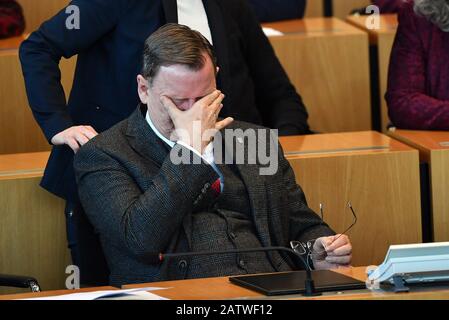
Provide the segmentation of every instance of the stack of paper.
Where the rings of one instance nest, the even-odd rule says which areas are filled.
[[[55,296],[34,298],[24,299],[25,300],[87,300],[110,299],[124,299],[147,300],[169,300],[147,291],[152,291],[161,290],[167,288],[145,287],[147,288],[142,288],[122,290],[95,291],[91,292],[85,292],[69,294]]]

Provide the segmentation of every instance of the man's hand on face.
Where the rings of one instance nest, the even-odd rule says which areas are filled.
[[[53,145],[62,145],[66,144],[76,153],[82,145],[83,145],[98,134],[91,126],[73,126],[57,134],[50,140]]]
[[[216,132],[226,127],[234,120],[230,117],[217,122],[218,115],[223,106],[222,102],[225,96],[218,90],[215,91],[199,100],[188,110],[183,111],[178,108],[168,96],[160,96],[160,101],[166,109],[173,123],[179,140],[189,145],[201,154],[209,143]]]
[[[324,270],[337,268],[342,267],[347,267],[350,265],[352,257],[352,246],[348,237],[344,234],[342,235],[338,235],[318,238],[313,245],[312,256],[313,263],[316,270]]]

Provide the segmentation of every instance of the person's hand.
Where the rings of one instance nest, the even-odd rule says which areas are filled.
[[[347,267],[350,265],[352,257],[352,246],[348,237],[344,234],[342,235],[338,235],[318,238],[313,245],[312,256],[313,265],[316,270],[325,270],[337,268],[342,267]]]
[[[216,132],[226,127],[234,120],[230,117],[217,122],[218,115],[223,106],[222,103],[224,96],[220,91],[216,90],[215,91],[199,100],[188,110],[183,111],[178,108],[168,96],[161,96],[160,101],[166,109],[174,125],[176,134],[179,140],[187,144],[202,154],[207,145],[208,145]]]
[[[53,145],[67,145],[76,153],[82,145],[83,145],[98,134],[91,126],[73,126],[57,134],[50,140]]]

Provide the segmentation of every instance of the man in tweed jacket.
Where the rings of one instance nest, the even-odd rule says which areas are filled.
[[[90,141],[76,155],[74,163],[81,201],[89,218],[99,234],[111,273],[110,282],[114,285],[142,282],[251,273],[285,271],[303,267],[294,258],[280,252],[213,255],[165,260],[159,264],[154,258],[156,253],[214,251],[273,246],[288,246],[291,240],[306,242],[313,239],[312,263],[317,270],[350,264],[352,247],[347,236],[337,236],[307,205],[303,192],[296,183],[293,172],[275,138],[268,129],[230,119],[217,119],[224,97],[216,88],[215,78],[218,71],[212,49],[206,39],[199,33],[181,25],[167,24],[149,37],[145,44],[142,75],[137,77],[139,95],[142,103],[130,117]],[[270,154],[270,164],[259,156],[261,150]]]

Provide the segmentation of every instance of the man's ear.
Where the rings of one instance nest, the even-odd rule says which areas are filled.
[[[140,99],[143,104],[147,104],[148,102],[148,98],[149,82],[146,78],[139,74],[137,77],[138,94]]]

